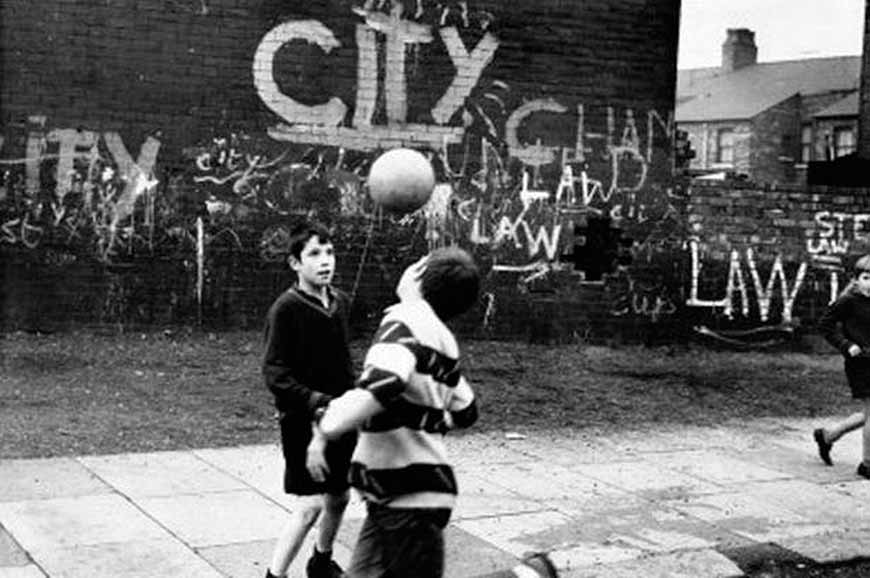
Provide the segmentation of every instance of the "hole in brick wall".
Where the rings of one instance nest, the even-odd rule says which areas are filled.
[[[572,263],[576,271],[582,271],[587,281],[601,281],[604,275],[614,272],[618,265],[629,265],[631,261],[631,253],[632,239],[624,236],[621,228],[615,227],[611,218],[606,216],[588,216],[583,223],[574,224],[574,240],[573,251],[562,259],[566,261]]]

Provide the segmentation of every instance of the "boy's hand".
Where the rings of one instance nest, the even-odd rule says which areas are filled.
[[[852,357],[858,356],[861,352],[861,347],[856,344],[851,344],[848,350],[848,354]]]
[[[324,482],[329,471],[325,456],[326,440],[317,425],[312,425],[312,439],[307,448],[306,462],[306,466],[312,479],[317,482]]]

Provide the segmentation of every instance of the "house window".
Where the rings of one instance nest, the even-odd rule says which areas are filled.
[[[838,127],[834,129],[834,157],[840,157],[849,154],[855,151],[856,146],[855,139],[855,134],[852,127]]]
[[[733,164],[734,160],[734,135],[733,130],[729,128],[730,129],[719,129],[717,132],[717,155],[716,159],[718,163],[727,164]]]
[[[801,137],[801,163],[807,163],[813,160],[813,140],[812,142],[813,133],[811,125],[802,126]]]

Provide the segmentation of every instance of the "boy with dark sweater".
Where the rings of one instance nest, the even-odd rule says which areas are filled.
[[[388,308],[365,359],[364,368],[356,388],[329,402],[319,421],[319,428],[328,439],[362,428],[351,466],[351,484],[362,493],[368,511],[346,575],[351,578],[441,578],[444,567],[443,531],[449,520],[457,493],[457,482],[447,458],[443,437],[449,429],[470,426],[478,419],[474,392],[460,372],[458,343],[445,322],[469,309],[479,296],[479,273],[470,255],[456,247],[437,250],[407,268],[397,286],[398,304]],[[544,568],[543,576],[556,576],[548,559],[542,555],[522,568],[538,576],[536,568]]]
[[[864,255],[855,262],[853,279],[840,296],[828,309],[820,321],[820,328],[823,335],[844,356],[844,368],[852,396],[861,402],[863,410],[854,413],[842,421],[828,428],[818,428],[812,432],[820,457],[828,465],[832,465],[830,454],[833,444],[845,434],[863,427],[863,457],[857,468],[857,475],[870,480],[870,423],[866,418],[870,411],[870,255]]]
[[[349,498],[348,470],[356,436],[352,433],[328,442],[313,426],[314,414],[333,398],[342,395],[354,385],[347,327],[349,298],[331,285],[335,269],[334,249],[328,231],[319,224],[302,224],[291,232],[289,265],[297,274],[297,283],[279,296],[269,310],[266,323],[263,373],[267,387],[273,394],[280,421],[282,451],[285,459],[284,491],[298,497],[290,520],[278,539],[266,578],[279,578],[284,576],[307,534],[320,517],[320,522],[313,554],[306,567],[308,578],[341,576],[342,571],[331,558],[333,543]]]

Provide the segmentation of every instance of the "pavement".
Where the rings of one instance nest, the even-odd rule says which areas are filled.
[[[810,433],[818,421],[766,419],[724,426],[667,428],[597,437],[583,431],[473,433],[447,437],[462,493],[446,534],[448,578],[468,578],[513,566],[528,551],[549,550],[563,577],[632,578],[636,577],[705,578],[742,576],[739,563],[759,552],[776,553],[811,563],[847,560],[870,555],[870,483],[855,476],[861,445],[860,433],[851,434],[833,448],[834,467],[825,467],[818,458]],[[294,503],[280,491],[282,460],[276,444],[213,449],[24,460],[0,460],[0,578],[96,578],[113,576],[171,578],[262,578],[275,540]],[[365,510],[362,503],[352,500],[334,552],[339,563],[346,564]],[[302,566],[311,548],[310,538],[290,576],[303,576]]]

